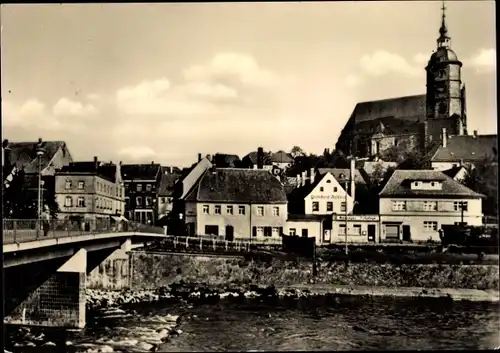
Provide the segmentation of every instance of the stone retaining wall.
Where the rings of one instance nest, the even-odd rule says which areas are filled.
[[[315,283],[324,284],[360,286],[403,287],[442,288],[492,289],[499,290],[499,265],[420,265],[416,264],[404,265],[365,263],[318,263],[317,277],[312,277],[312,262],[286,261],[275,260],[267,262],[248,261],[243,258],[227,258],[166,254],[162,255],[131,252],[131,284],[133,289],[167,286],[182,281],[186,283],[203,283],[217,286],[230,284],[245,285],[251,284],[260,285],[289,286]]]

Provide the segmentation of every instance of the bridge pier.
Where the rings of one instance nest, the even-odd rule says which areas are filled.
[[[23,301],[13,311],[6,319],[6,323],[39,326],[76,328],[80,329],[85,327],[86,322],[85,311],[86,300],[85,295],[86,279],[87,253],[85,249],[80,249],[53,274],[37,288]]]
[[[87,287],[95,289],[118,290],[130,288],[130,268],[131,266],[129,253],[132,248],[132,244],[131,239],[127,239],[121,244],[120,248],[89,253],[87,268]]]

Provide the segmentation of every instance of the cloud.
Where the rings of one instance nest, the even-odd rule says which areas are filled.
[[[95,93],[92,93],[87,95],[87,99],[91,100],[96,101],[101,99],[101,96],[99,94]]]
[[[269,70],[260,67],[257,63],[254,58],[248,55],[239,53],[219,53],[212,60],[205,65],[196,65],[184,70],[184,78],[188,81],[202,81],[209,82],[213,80],[236,80],[245,85],[258,86],[274,86],[280,84],[280,77],[275,73]]]
[[[124,148],[120,150],[118,154],[122,157],[136,161],[143,161],[146,159],[150,159],[155,157],[156,156],[156,152],[150,148],[145,146],[130,146]]]
[[[95,115],[98,111],[94,105],[90,104],[85,104],[85,105],[80,102],[72,101],[68,99],[63,97],[54,105],[52,111],[55,116],[73,116],[82,117],[90,115]]]
[[[150,80],[118,89],[116,93],[116,102],[119,109],[129,115],[159,115],[184,118],[224,114],[236,105],[255,104],[262,106],[271,101],[284,82],[293,82],[293,77],[283,79],[277,74],[269,70],[261,68],[252,57],[244,54],[223,53],[217,55],[205,65],[196,65],[184,70],[184,81],[175,85],[168,79],[164,77]]]
[[[415,55],[413,59],[415,63],[422,64],[427,64],[428,61],[430,57],[430,55],[428,55],[421,53],[419,53]]]
[[[344,81],[347,86],[353,88],[359,86],[362,82],[362,80],[360,76],[352,74],[351,74],[347,76]]]
[[[29,130],[36,129],[46,131],[66,131],[70,132],[81,131],[85,128],[85,123],[77,119],[64,119],[70,116],[82,116],[86,114],[95,114],[98,110],[92,106],[85,106],[78,102],[74,102],[64,98],[60,99],[54,106],[52,110],[47,110],[46,104],[35,98],[31,98],[22,103],[18,103],[6,100],[2,102],[2,114],[4,127],[9,128],[19,128]]]
[[[469,61],[471,66],[475,68],[477,72],[482,73],[489,73],[495,71],[496,67],[496,49],[481,49],[479,52],[472,56]]]
[[[419,77],[423,72],[423,68],[420,66],[415,66],[411,64],[403,57],[397,54],[396,54],[381,50],[369,55],[364,55],[360,60],[360,67],[365,74],[372,76],[382,76],[391,73],[395,73],[411,77]]]

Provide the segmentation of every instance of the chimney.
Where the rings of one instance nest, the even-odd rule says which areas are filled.
[[[198,161],[199,163],[202,159],[202,154],[200,153],[198,153]]]
[[[151,161],[151,165],[154,165],[154,161]]]
[[[123,164],[122,160],[121,162],[120,160],[119,165],[122,166]]]
[[[296,187],[300,187],[301,185],[301,175],[299,174],[297,174],[296,179]]]
[[[10,166],[11,164],[11,149],[9,146],[9,142],[6,138],[3,142],[2,146],[3,152],[2,165],[5,166]]]
[[[115,175],[115,183],[117,184],[122,182],[121,171],[121,160],[120,162],[116,164]]]
[[[314,180],[315,173],[315,169],[313,167],[311,168],[310,169],[310,173],[309,180],[310,184],[312,184]]]
[[[443,128],[442,131],[442,147],[445,148],[447,147],[447,137],[446,128]]]
[[[477,130],[474,130],[473,133],[473,137],[476,138],[477,136]]]
[[[174,173],[173,172],[173,167],[171,166],[170,165],[169,170],[170,174]]]
[[[302,174],[301,178],[302,186],[305,186],[306,185],[307,177],[307,171],[303,171]]]
[[[94,156],[94,169],[97,170],[99,165],[98,161],[98,157],[96,156]]]
[[[353,157],[350,162],[350,180],[351,196],[353,199],[354,202],[355,196],[355,160]]]
[[[264,152],[262,147],[258,147],[257,154],[257,169],[263,169],[264,161]]]

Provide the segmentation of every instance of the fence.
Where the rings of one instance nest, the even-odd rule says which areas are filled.
[[[122,222],[112,221],[108,219],[75,221],[67,220],[51,220],[46,222],[39,220],[11,219],[3,219],[3,240],[4,244],[20,243],[45,239],[50,239],[77,236],[119,232],[137,232],[146,233],[163,234],[163,229],[130,222]]]

